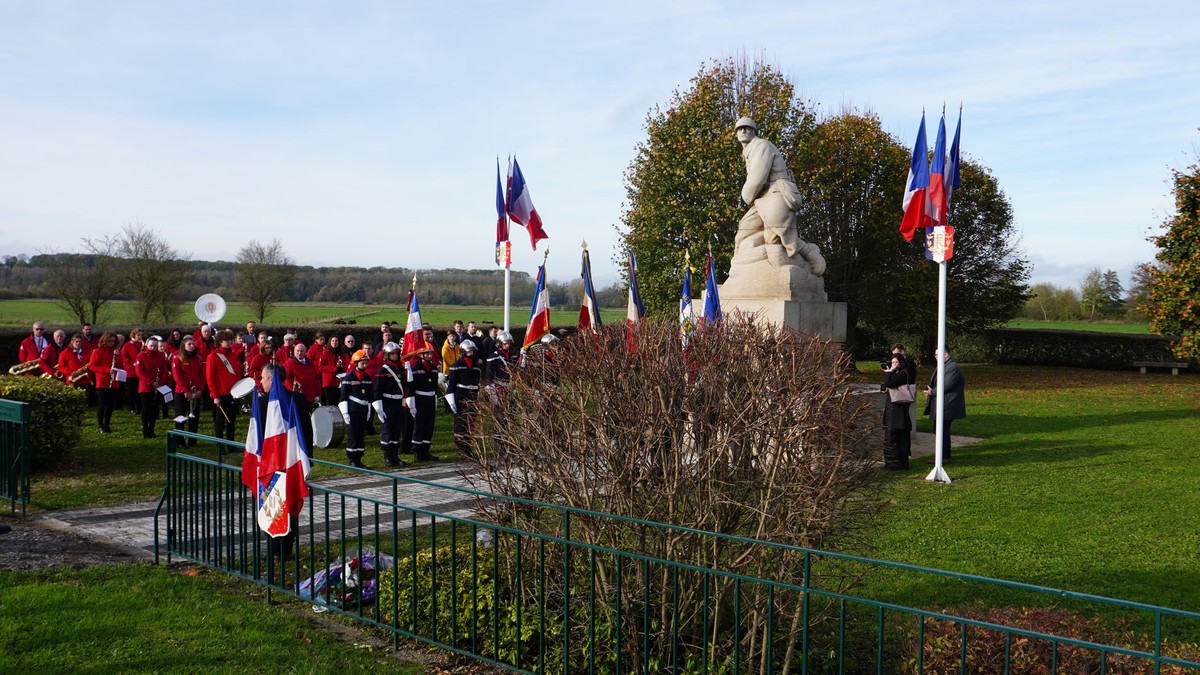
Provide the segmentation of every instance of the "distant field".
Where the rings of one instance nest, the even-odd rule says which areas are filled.
[[[1072,330],[1133,334],[1145,334],[1150,333],[1149,325],[1144,323],[1096,322],[1067,322],[1045,321],[1016,320],[1008,322],[1007,327],[1012,328],[1043,329]]]
[[[376,305],[321,303],[288,303],[275,306],[266,316],[267,325],[329,323],[341,319],[365,325],[381,323],[385,320],[402,323],[408,318],[405,308],[399,305]],[[0,300],[0,325],[27,325],[39,319],[54,326],[75,326],[75,318],[54,301],[42,300]],[[422,320],[440,327],[448,326],[455,320],[502,323],[502,307],[422,305]],[[105,308],[109,317],[102,323],[126,326],[134,322],[132,303],[116,302]],[[226,316],[220,323],[228,326],[241,325],[254,318],[247,306],[237,302],[229,304]],[[575,324],[579,308],[551,308],[551,318],[554,325]],[[193,325],[195,321],[193,303],[181,303],[174,324]],[[511,326],[525,326],[530,308],[514,305],[510,311]],[[621,320],[625,314],[623,309],[605,309],[601,318],[606,322]]]

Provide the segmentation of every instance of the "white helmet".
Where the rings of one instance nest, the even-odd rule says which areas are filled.
[[[504,343],[512,343],[513,339],[511,333],[507,331],[501,331],[497,337],[497,342]]]
[[[393,341],[394,342],[389,342],[384,345],[382,350],[385,355],[400,350],[399,345]]]
[[[540,342],[545,345],[549,345],[558,340],[558,338],[551,334],[547,334],[541,338]]]
[[[470,352],[477,351],[477,347],[473,341],[469,339],[464,339],[460,346],[461,350]]]

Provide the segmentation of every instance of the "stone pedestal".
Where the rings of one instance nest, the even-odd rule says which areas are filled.
[[[812,334],[819,334],[822,338],[844,345],[847,340],[847,303],[820,301],[803,301],[727,296],[724,288],[720,286],[719,290],[723,312],[730,314],[737,311],[747,314],[754,314],[759,319],[787,326],[793,329]]]

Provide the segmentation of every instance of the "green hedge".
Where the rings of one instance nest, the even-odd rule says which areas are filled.
[[[0,375],[0,398],[30,403],[30,440],[32,449],[31,464],[34,469],[55,463],[68,454],[77,444],[81,435],[82,422],[86,411],[86,396],[82,389],[66,385],[55,379],[42,379],[37,377]]]

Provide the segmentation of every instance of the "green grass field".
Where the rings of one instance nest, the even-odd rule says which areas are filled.
[[[1007,328],[1048,329],[1136,334],[1145,334],[1150,333],[1149,323],[1109,322],[1105,321],[1095,322],[1069,322],[1047,321],[1016,320],[1008,322]]]
[[[265,323],[272,326],[329,323],[340,319],[375,328],[385,320],[403,325],[408,316],[403,305],[376,305],[321,303],[285,303],[276,306],[268,313]],[[76,319],[56,302],[47,300],[2,300],[0,304],[0,325],[24,326],[41,319],[53,328],[62,327],[75,329]],[[421,312],[423,320],[439,328],[448,327],[456,320],[503,324],[503,308],[492,306],[466,306],[422,305]],[[135,323],[132,303],[115,301],[108,310],[105,324],[128,325]],[[219,324],[226,326],[240,326],[254,318],[247,306],[235,302],[229,304],[225,318]],[[551,318],[554,325],[572,325],[577,322],[578,312],[577,308],[552,308]],[[194,327],[196,319],[192,303],[181,303],[174,322],[181,327]],[[510,326],[521,327],[527,323],[529,306],[515,304],[510,310]],[[625,309],[603,309],[601,317],[606,323],[624,319]],[[160,323],[152,320],[150,324]]]

